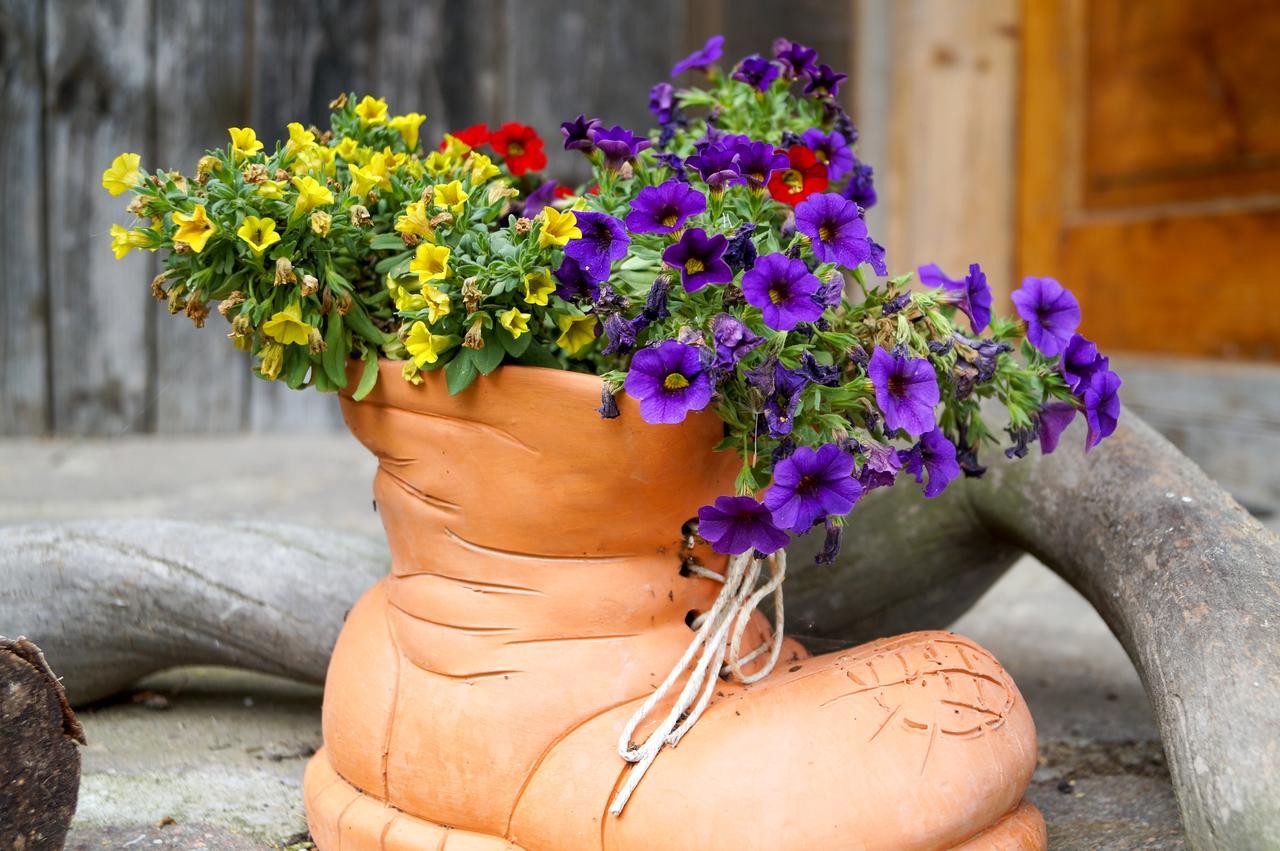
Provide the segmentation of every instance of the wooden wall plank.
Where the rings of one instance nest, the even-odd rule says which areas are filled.
[[[43,433],[49,424],[45,285],[46,279],[43,249],[43,174],[41,61],[42,3],[31,0],[0,0],[0,111],[6,127],[0,135],[0,210],[6,211],[0,230],[0,383],[0,435]]]
[[[120,261],[113,260],[108,237],[109,225],[126,221],[127,196],[110,197],[100,186],[100,173],[122,150],[141,153],[144,164],[154,164],[149,91],[152,70],[150,44],[152,3],[145,0],[105,0],[91,4],[49,0],[45,6],[47,188],[45,226],[47,230],[54,429],[66,434],[115,434],[146,429],[147,422],[149,271],[152,257],[139,251]]]
[[[223,0],[217,4],[161,2],[156,5],[156,163],[193,175],[197,159],[210,148],[222,147],[227,141],[226,127],[243,125],[248,119],[248,0]],[[220,432],[241,430],[247,419],[247,383],[250,378],[248,357],[231,346],[226,338],[229,325],[215,310],[206,320],[206,327],[199,329],[183,316],[169,316],[165,303],[153,303],[157,357],[154,381],[155,429],[161,432]]]

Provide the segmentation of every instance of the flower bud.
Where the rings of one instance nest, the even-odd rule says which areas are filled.
[[[322,210],[316,210],[311,213],[310,220],[310,226],[313,233],[320,237],[327,237],[330,231],[332,220],[331,214]]]
[[[413,361],[409,360],[404,363],[402,367],[402,378],[414,385],[420,385],[423,380],[419,369]]]
[[[319,283],[315,277],[309,274],[302,275],[302,282],[300,290],[302,296],[309,296],[317,292]]]
[[[358,227],[366,227],[372,225],[372,219],[368,210],[365,206],[357,204],[352,206],[350,210],[350,215],[352,224]]]
[[[284,286],[296,283],[297,278],[290,260],[286,257],[281,257],[276,260],[274,283],[277,286]]]
[[[483,320],[481,316],[477,316],[468,329],[464,337],[463,346],[467,348],[478,350],[484,348],[485,344],[482,334],[483,324]]]

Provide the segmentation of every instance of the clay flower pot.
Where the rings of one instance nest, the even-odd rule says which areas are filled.
[[[416,387],[402,381],[397,363],[383,362],[378,387],[363,402],[341,401],[350,430],[380,459],[373,492],[389,539],[393,568],[352,609],[333,653],[322,714],[325,744],[308,765],[304,791],[311,830],[320,849],[628,849],[1043,848],[1045,829],[1036,809],[1020,800],[1036,762],[1034,727],[1018,689],[990,654],[967,640],[946,632],[914,633],[815,658],[790,641],[774,673],[747,687],[725,681],[691,733],[655,761],[620,817],[606,811],[628,765],[617,754],[618,733],[691,642],[689,614],[709,607],[719,591],[715,580],[681,574],[682,525],[715,496],[731,492],[738,459],[712,450],[723,430],[714,414],[692,415],[681,426],[648,426],[631,400],[621,396],[619,419],[598,417],[599,378],[570,372],[506,366],[451,398],[438,371]],[[723,572],[726,559],[699,551],[702,565]]]

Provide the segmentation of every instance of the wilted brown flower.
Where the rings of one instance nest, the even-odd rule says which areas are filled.
[[[318,289],[319,281],[312,275],[308,274],[304,274],[302,278],[302,282],[300,290],[302,296],[309,296],[314,294]]]
[[[318,236],[322,237],[327,237],[330,231],[332,220],[331,214],[322,210],[315,210],[311,213],[310,220],[311,230]]]
[[[259,184],[267,180],[267,169],[265,165],[261,163],[251,163],[244,169],[243,174],[245,181],[251,184]]]
[[[532,220],[525,217],[521,217],[516,220],[515,227],[515,231],[517,235],[526,235],[531,231],[532,225]]]
[[[151,283],[151,294],[157,300],[165,300],[168,294],[164,288],[164,283],[172,273],[171,270],[166,270],[154,277]]]
[[[237,290],[231,293],[218,304],[218,311],[224,318],[228,317],[230,311],[244,302],[245,298],[241,291]]]
[[[469,313],[473,313],[477,310],[485,295],[478,286],[478,277],[472,276],[464,280],[461,292],[466,309]]]
[[[352,224],[358,227],[367,227],[372,225],[372,219],[367,207],[357,204],[351,207],[350,212],[351,220]]]
[[[346,105],[348,100],[346,92],[340,94],[328,104],[331,110],[342,110]]]
[[[296,283],[297,277],[293,270],[292,262],[286,257],[279,257],[276,262],[274,282],[276,286],[283,286]]]
[[[482,336],[483,322],[483,317],[477,316],[469,327],[464,337],[463,346],[467,348],[478,350],[484,348],[485,342]]]
[[[313,354],[322,354],[326,349],[326,345],[319,330],[313,326],[310,330],[308,338],[308,343],[309,351]]]
[[[336,299],[336,304],[339,315],[346,316],[353,306],[351,295],[344,292],[338,295]]]
[[[192,298],[187,301],[185,310],[186,314],[197,328],[203,328],[205,324],[205,320],[209,313],[207,306],[202,299]]]

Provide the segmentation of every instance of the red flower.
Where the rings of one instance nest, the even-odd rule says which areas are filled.
[[[827,167],[818,161],[813,151],[802,145],[794,145],[785,150],[790,163],[788,167],[774,172],[768,183],[768,190],[774,199],[794,207],[811,195],[825,189],[828,184]]]
[[[547,159],[543,147],[543,142],[531,126],[508,122],[490,136],[488,141],[491,147],[501,156],[512,175],[519,176],[531,171],[539,171],[547,165]]]
[[[576,193],[571,187],[565,186],[557,186],[554,190],[554,197],[557,199],[563,199],[575,197]]]
[[[472,148],[476,148],[490,140],[490,131],[486,124],[481,123],[448,134]],[[445,150],[446,142],[442,139],[438,149]]]

